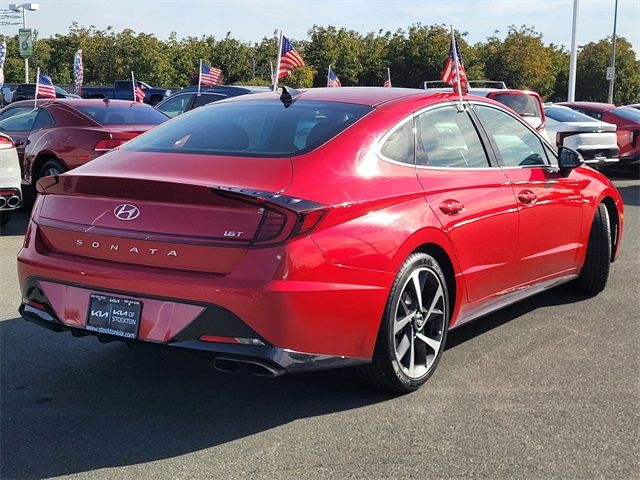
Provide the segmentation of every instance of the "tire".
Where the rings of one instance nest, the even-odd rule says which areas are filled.
[[[580,275],[571,285],[574,290],[581,293],[590,294],[596,294],[600,292],[605,288],[609,276],[612,248],[610,220],[606,206],[603,204],[598,204],[592,224],[584,264]]]
[[[381,323],[372,359],[372,363],[359,367],[361,376],[369,384],[377,388],[404,393],[416,390],[428,380],[435,370],[445,347],[450,313],[448,291],[445,276],[437,261],[431,256],[425,253],[414,253],[407,258],[400,269],[393,283]],[[416,292],[419,288],[421,307]]]
[[[57,175],[66,171],[64,167],[58,160],[53,159],[46,161],[40,170],[37,178],[39,179],[46,176]]]

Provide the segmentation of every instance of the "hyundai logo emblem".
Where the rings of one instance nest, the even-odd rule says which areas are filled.
[[[128,204],[122,204],[117,206],[114,210],[114,214],[118,219],[126,221],[133,220],[139,216],[140,212],[139,208],[134,205]]]

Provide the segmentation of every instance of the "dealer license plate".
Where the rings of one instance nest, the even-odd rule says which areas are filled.
[[[94,332],[117,336],[125,338],[134,339],[137,337],[141,315],[142,305],[141,301],[113,297],[97,294],[91,294],[86,330]]]

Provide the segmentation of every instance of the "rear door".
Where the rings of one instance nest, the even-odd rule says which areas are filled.
[[[450,104],[427,109],[415,116],[417,175],[424,188],[427,201],[439,219],[452,244],[467,286],[468,302],[474,302],[493,295],[513,286],[512,265],[517,243],[518,219],[515,198],[507,177],[497,165],[490,163],[487,149],[468,112],[459,112],[454,104]]]
[[[562,273],[574,273],[577,267],[580,244],[580,228],[584,206],[581,180],[577,179],[575,174],[563,175],[558,171],[556,154],[535,133],[517,118],[504,110],[488,105],[475,104],[474,109],[481,121],[506,176],[510,179],[517,202],[519,217],[519,232],[514,275],[518,284],[532,283]]]

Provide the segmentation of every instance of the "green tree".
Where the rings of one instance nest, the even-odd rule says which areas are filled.
[[[479,54],[484,58],[485,68],[485,74],[488,79],[504,81],[508,86],[513,88],[534,90],[545,98],[553,95],[555,80],[552,65],[552,55],[542,41],[542,35],[530,27],[524,26],[517,28],[513,24],[503,42],[495,35],[489,38],[481,48]]]
[[[610,66],[611,52],[611,39],[607,38],[596,42],[591,42],[581,47],[577,60],[576,79],[576,98],[581,100],[606,102],[608,98],[609,83],[606,79],[606,68]],[[618,37],[616,44],[616,76],[614,86],[614,103],[621,104],[640,102],[640,63],[637,59],[630,43],[623,37]]]

